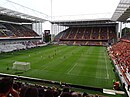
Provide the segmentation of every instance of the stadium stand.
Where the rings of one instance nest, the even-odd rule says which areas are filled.
[[[4,25],[0,24],[0,37],[13,36],[14,36],[12,32],[5,27]]]
[[[10,52],[16,50],[26,49],[26,46],[25,46],[21,44],[1,44],[0,47],[0,52]]]
[[[109,54],[113,61],[115,65],[116,71],[120,72],[119,73],[120,78],[122,81],[122,85],[123,83],[125,87],[126,85],[126,87],[129,92],[130,80],[130,40],[125,39],[121,39],[119,42],[113,45],[111,46],[113,47],[109,47]]]
[[[26,48],[31,48],[39,46],[44,46],[45,44],[45,43],[41,41],[41,38],[35,39],[36,37],[40,37],[39,36],[36,32],[29,28],[19,24],[5,23],[1,22],[0,25],[0,42],[1,40],[0,47],[0,52],[9,52],[17,50],[28,49]]]
[[[116,38],[115,28],[113,27],[71,27],[61,32],[55,37],[55,41],[59,42],[60,44],[75,45],[91,45],[106,46],[108,42],[108,41],[114,39],[112,38]]]
[[[44,42],[38,41],[27,41],[23,42],[19,42],[15,43],[17,42],[7,43],[0,44],[0,52],[9,52],[19,50],[23,50],[31,48],[43,46],[48,45]]]
[[[26,27],[21,25],[15,24],[3,23],[5,24],[0,24],[0,33],[1,31],[0,37],[34,37],[39,36],[37,33],[30,29]]]
[[[5,97],[104,97],[103,95],[93,94],[89,94],[85,92],[82,92],[71,90],[72,89],[68,86],[64,85],[60,84],[62,85],[60,87],[52,86],[47,86],[38,84],[34,84],[27,82],[20,82],[22,81],[17,78],[9,77],[1,77],[0,80],[1,78],[0,83],[0,97],[1,97],[2,94]],[[2,88],[6,88],[4,89],[8,88],[9,89],[5,92],[1,91]]]

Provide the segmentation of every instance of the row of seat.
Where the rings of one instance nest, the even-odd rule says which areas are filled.
[[[31,29],[28,28],[22,25],[13,24],[3,23],[4,24],[0,24],[0,37],[32,37],[39,36],[36,32]]]
[[[104,45],[101,43],[105,40],[106,42],[111,39],[116,38],[115,28],[113,27],[72,27],[70,28],[69,28],[61,32],[55,37],[55,41],[57,41],[61,43],[66,43],[62,41],[69,41],[67,42],[74,41],[80,44],[77,45],[79,45],[84,44],[84,41],[86,41],[85,43],[86,46],[88,41],[88,45],[91,45],[92,42],[92,45]],[[82,42],[77,42],[80,41]]]
[[[126,81],[130,86],[130,75],[129,77],[130,73],[130,41],[128,40],[129,41],[123,40],[120,41],[112,46],[111,48],[110,46],[109,53],[109,54],[114,61],[116,65],[121,69],[119,70],[123,73],[122,74],[126,80]]]
[[[59,44],[73,45],[81,45],[82,46],[89,45],[93,46],[91,45],[98,46],[106,46],[107,44],[107,42],[103,41],[98,42],[100,41],[60,41]]]
[[[36,41],[27,41],[25,42],[11,43],[12,44],[8,43],[10,44],[6,43],[0,44],[0,52],[9,52],[17,50],[25,49],[32,48],[39,46],[43,46],[46,44],[44,42]]]
[[[10,52],[16,50],[26,49],[26,46],[23,45],[18,43],[19,44],[1,44],[0,47],[0,52]]]

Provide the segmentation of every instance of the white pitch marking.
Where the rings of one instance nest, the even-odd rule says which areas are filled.
[[[71,74],[70,73],[77,65],[77,63],[74,65],[73,66],[67,73],[67,74]]]

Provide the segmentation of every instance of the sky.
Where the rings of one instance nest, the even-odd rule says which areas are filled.
[[[61,16],[68,17],[77,16],[79,19],[79,17],[94,18],[96,18],[92,16],[96,16],[98,18],[111,18],[111,17],[120,1],[121,0],[0,0],[0,6],[10,8],[14,10],[26,12],[29,14],[29,10],[28,12],[27,9],[21,8],[16,5],[17,4],[10,3],[10,1],[14,2],[27,7],[38,11],[50,16],[58,16],[56,17],[61,18]],[[38,16],[37,13],[36,15]],[[51,5],[52,3],[52,7]]]

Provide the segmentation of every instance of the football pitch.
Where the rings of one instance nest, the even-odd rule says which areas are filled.
[[[88,46],[56,46],[48,45],[48,46],[30,49],[28,50],[24,50],[7,53],[1,53],[0,56],[0,71],[1,73],[14,74],[18,71],[12,69],[13,64],[15,61],[26,62],[30,62],[31,64],[31,68],[32,69],[17,75],[30,77],[43,79],[57,81],[75,84],[79,85],[83,85],[93,87],[105,88],[112,89],[113,87],[113,79],[117,80],[113,71],[113,67],[109,58],[106,51],[106,47]]]

